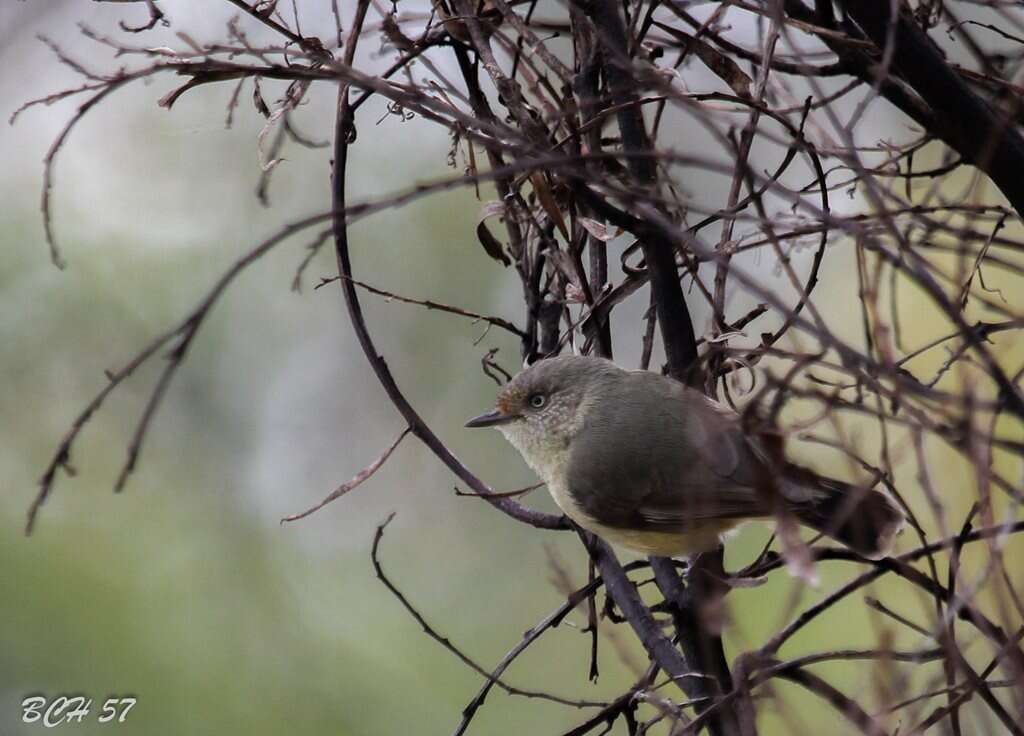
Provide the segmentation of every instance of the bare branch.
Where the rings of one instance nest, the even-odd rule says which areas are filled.
[[[359,486],[373,475],[388,459],[400,443],[411,430],[406,426],[383,453],[348,481],[342,484],[317,504],[303,512],[283,517],[281,523],[296,521],[310,515]]]

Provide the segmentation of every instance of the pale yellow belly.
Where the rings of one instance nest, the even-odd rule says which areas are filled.
[[[565,514],[582,527],[596,534],[613,545],[622,547],[638,554],[664,556],[686,556],[714,549],[719,545],[723,534],[738,524],[736,520],[724,520],[698,525],[684,533],[643,531],[602,525],[580,509],[563,485],[548,483],[552,497]]]
[[[722,535],[735,526],[737,522],[727,521],[710,524],[705,524],[682,533],[671,533],[633,530],[609,527],[598,524],[588,526],[580,521],[576,522],[586,527],[610,543],[644,555],[670,556],[688,556],[715,549],[721,543]]]

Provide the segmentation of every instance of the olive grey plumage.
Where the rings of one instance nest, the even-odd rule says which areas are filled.
[[[717,546],[722,533],[745,519],[790,513],[805,525],[829,535],[865,556],[875,558],[887,554],[904,518],[885,495],[826,478],[788,462],[775,470],[760,442],[744,433],[737,413],[674,380],[649,371],[626,371],[608,360],[593,357],[564,356],[543,360],[520,372],[500,392],[495,409],[467,422],[470,427],[493,426],[500,430],[546,484],[557,505],[576,523],[615,543],[645,554],[671,555],[696,553]]]

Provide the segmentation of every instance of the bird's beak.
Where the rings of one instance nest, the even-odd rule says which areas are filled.
[[[505,414],[497,409],[493,409],[469,420],[464,426],[471,428],[484,427],[491,427],[507,423],[519,418],[519,415],[513,414]]]

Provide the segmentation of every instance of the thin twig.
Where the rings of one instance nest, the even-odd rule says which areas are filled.
[[[386,462],[400,443],[411,430],[406,426],[383,453],[348,481],[339,486],[321,501],[317,504],[302,512],[286,516],[281,519],[279,523],[292,522],[307,517],[360,485],[368,479]]]

